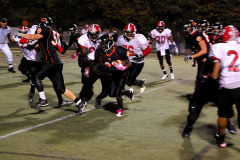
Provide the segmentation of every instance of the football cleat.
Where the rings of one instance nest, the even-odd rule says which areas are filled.
[[[145,79],[141,80],[143,81],[143,83],[140,87],[140,93],[143,93],[145,91],[146,85],[146,80]]]
[[[103,99],[100,99],[96,98],[95,101],[95,108],[97,109],[101,109],[101,100]]]
[[[228,121],[227,126],[228,131],[232,134],[236,134],[236,130],[235,126],[232,122]]]
[[[33,101],[34,95],[35,94],[30,92],[28,95],[28,100],[31,104]]]
[[[15,73],[16,72],[13,67],[12,67],[7,70],[10,72]]]
[[[164,80],[169,76],[166,74],[165,73],[161,79]]]
[[[174,73],[171,73],[171,79],[172,79],[176,78],[174,77]]]
[[[31,107],[34,108],[39,108],[48,106],[49,104],[47,101],[47,99],[43,100],[44,99],[39,98],[39,100],[36,104]]]
[[[183,131],[182,136],[182,137],[186,138],[190,137],[190,134],[193,128],[193,127],[186,126]]]
[[[225,135],[216,134],[215,137],[216,142],[219,147],[222,148],[226,148],[227,146],[227,145],[224,140],[225,136]]]
[[[83,112],[87,104],[87,102],[83,101],[82,101],[77,105],[76,106],[78,109],[77,115],[81,115]]]
[[[130,92],[128,96],[131,101],[135,100],[134,99],[133,88],[129,88],[128,91]]]
[[[122,109],[118,109],[117,112],[116,116],[119,117],[123,116],[123,110]]]
[[[58,106],[68,106],[73,104],[73,101],[63,100],[58,102]]]

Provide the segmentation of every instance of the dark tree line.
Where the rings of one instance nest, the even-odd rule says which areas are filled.
[[[56,26],[67,26],[73,23],[79,24],[90,23],[97,23],[102,27],[112,28],[113,27],[122,30],[127,23],[132,22],[137,26],[138,31],[145,34],[154,28],[159,20],[163,20],[169,28],[174,31],[178,30],[182,32],[184,23],[188,20],[191,19],[198,21],[205,19],[209,20],[210,22],[214,22],[218,21],[224,25],[232,24],[239,28],[240,26],[240,0],[163,0],[38,0],[40,1],[32,0],[1,0],[0,4],[1,10],[0,8],[1,18],[4,17],[8,18],[8,24],[11,26],[20,26],[23,19],[28,20],[30,26],[37,23],[41,16],[51,16]]]

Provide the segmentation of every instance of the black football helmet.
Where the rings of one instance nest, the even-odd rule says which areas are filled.
[[[184,25],[184,29],[185,28],[187,32],[191,33],[197,30],[197,25],[196,21],[192,20],[190,20]]]
[[[42,28],[46,26],[52,26],[52,19],[49,17],[44,17],[40,19],[38,23],[38,25],[41,29]]]
[[[202,31],[206,31],[209,27],[210,25],[208,21],[206,20],[202,20],[200,23],[200,30]]]
[[[107,34],[105,34],[101,36],[98,41],[100,43],[102,51],[106,53],[114,46],[113,37]]]
[[[73,34],[74,35],[77,29],[77,25],[75,24],[73,24],[68,27],[68,29],[71,36]]]
[[[219,35],[220,34],[222,30],[222,26],[219,22],[215,22],[212,27],[213,28],[213,32],[215,35]]]

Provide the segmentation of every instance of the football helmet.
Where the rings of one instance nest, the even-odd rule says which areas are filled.
[[[47,17],[44,17],[40,19],[38,23],[38,25],[41,29],[42,28],[46,26],[52,26],[52,19],[49,17],[45,18]]]
[[[220,33],[222,30],[222,25],[218,22],[217,22],[213,24],[212,29],[213,27],[213,32],[215,35],[220,34]]]
[[[200,23],[200,30],[202,31],[206,31],[209,27],[210,25],[208,21],[206,20],[202,20]]]
[[[162,32],[166,27],[164,22],[163,21],[159,21],[157,24],[157,30],[160,32]]]
[[[24,26],[22,26],[20,27],[18,32],[21,33],[26,34],[28,31],[28,27]]]
[[[99,35],[101,32],[101,30],[98,24],[92,24],[88,27],[87,31],[87,35],[91,41],[96,42],[98,40],[99,36]]]
[[[186,25],[183,26],[187,28],[186,29],[188,33],[192,33],[197,30],[197,25],[196,21],[192,20],[189,20]]]
[[[124,29],[124,37],[128,40],[132,40],[130,39],[134,38],[135,35],[137,30],[134,24],[132,23],[130,23],[126,25]]]
[[[101,36],[98,41],[100,43],[102,51],[106,53],[114,46],[113,37],[107,34],[105,34]]]
[[[224,29],[222,31],[222,41],[223,43],[227,43],[229,41],[236,41],[239,36],[239,32],[238,32],[237,28],[232,25],[231,25],[224,27]]]
[[[70,35],[75,34],[75,33],[77,29],[77,25],[75,24],[73,24],[68,27],[68,28]]]

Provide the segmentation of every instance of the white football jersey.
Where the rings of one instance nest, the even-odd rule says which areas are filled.
[[[144,62],[144,58],[140,59],[133,59],[134,54],[140,55],[144,53],[143,52],[147,47],[149,45],[147,41],[147,39],[144,35],[140,34],[135,34],[135,36],[129,41],[123,37],[125,36],[123,35],[121,35],[118,39],[117,45],[120,46],[122,46],[126,48],[130,52],[129,57],[130,61],[136,63],[142,63]]]
[[[221,43],[215,44],[210,47],[210,52],[209,56],[215,59],[219,60],[221,68],[220,79],[220,87],[229,88],[227,89],[239,88],[240,86],[240,44],[239,44],[235,41],[230,41],[227,43]]]
[[[163,30],[164,31],[160,33],[157,29],[153,29],[151,32],[151,37],[156,39],[156,45],[157,51],[161,51],[162,52],[163,50],[165,54],[165,50],[169,49],[169,46],[168,39],[171,35],[172,37],[171,30],[167,28]]]
[[[14,38],[14,39],[18,44],[21,50],[24,57],[28,60],[32,61],[36,61],[36,53],[35,49],[30,50],[26,49],[26,46],[29,44],[35,44],[37,41],[38,40],[34,41],[30,42],[32,43],[28,43],[22,44],[18,42],[22,39],[18,38]]]
[[[97,48],[97,43],[93,43],[88,37],[87,34],[82,35],[79,39],[78,42],[80,45],[80,47],[84,47],[87,48],[87,53],[90,53],[96,50]]]

